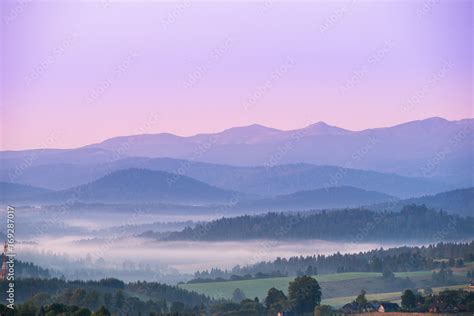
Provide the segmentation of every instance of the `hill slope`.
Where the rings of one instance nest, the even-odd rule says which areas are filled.
[[[398,210],[403,208],[404,206],[412,204],[423,204],[430,208],[437,209],[441,209],[450,213],[468,216],[472,216],[474,213],[474,187],[469,188],[453,190],[452,191],[444,192],[434,195],[420,197],[401,200],[395,203],[384,203],[371,206],[370,209],[379,209]]]
[[[311,239],[334,240],[351,242],[379,241],[383,240],[397,242],[415,241],[418,243],[428,241],[438,240],[439,232],[443,232],[443,240],[447,241],[474,237],[474,218],[470,217],[463,218],[428,209],[424,206],[409,205],[400,212],[378,212],[361,209],[350,209],[336,211],[304,214],[300,213],[269,213],[262,215],[250,216],[250,215],[228,218],[224,218],[198,225],[193,228],[187,228],[180,232],[171,233],[167,239],[174,240],[215,240],[284,239]]]
[[[235,193],[217,188],[191,178],[184,176],[177,177],[170,173],[159,171],[153,171],[142,169],[126,169],[111,173],[93,182],[70,189],[56,192],[42,196],[47,200],[55,200],[64,201],[68,199],[74,199],[78,201],[97,202],[170,202],[180,204],[199,204],[225,202],[231,199]]]
[[[256,130],[255,126],[237,128],[241,137],[232,137],[232,142],[227,141],[227,130],[221,133],[174,138],[165,146],[144,146],[138,135],[130,149],[130,155],[139,156],[185,158],[195,156],[196,148],[205,148],[205,154],[196,157],[197,161],[245,166],[263,165],[268,166],[292,163],[309,163],[319,165],[333,165],[395,173],[410,176],[436,177],[452,183],[472,186],[474,137],[471,136],[474,129],[474,118],[457,121],[450,121],[440,118],[431,118],[426,120],[414,121],[390,127],[370,129],[359,131],[340,131],[336,127],[326,128],[327,124],[322,123],[310,125],[304,128],[290,131],[277,131],[269,132],[268,128]],[[430,163],[441,151],[449,151],[450,154],[436,164],[436,168],[432,168]],[[92,147],[109,150],[118,144],[105,141]],[[168,139],[168,135],[146,136],[157,140]],[[255,135],[250,142],[247,137],[248,133]],[[127,138],[121,141],[131,142]]]
[[[117,159],[117,148],[127,149],[120,152],[123,157],[169,157],[196,161],[244,166],[272,166],[295,163],[308,163],[318,165],[332,165],[394,173],[409,176],[433,177],[441,181],[450,183],[458,187],[474,186],[473,180],[474,170],[474,153],[472,149],[474,145],[474,119],[451,121],[440,118],[430,118],[389,127],[369,129],[358,131],[348,131],[320,122],[297,130],[283,131],[257,125],[233,128],[219,133],[183,137],[165,133],[117,137],[94,144],[75,149],[63,150],[36,150],[0,153],[2,169],[12,169],[33,154],[35,158],[31,166],[50,164],[66,163],[73,164],[108,163]],[[440,152],[450,152],[441,159],[437,159]]]
[[[4,182],[0,182],[0,200],[5,202],[14,201],[27,198],[33,197],[44,194],[50,192],[50,190],[42,188],[26,185],[14,183]]]
[[[291,194],[278,196],[274,198],[265,199],[243,202],[235,206],[236,209],[251,211],[249,210],[285,211],[289,210],[293,211],[300,210],[325,209],[336,208],[355,207],[394,200],[394,197],[381,193],[373,191],[369,191],[347,186],[342,187],[333,187],[325,189],[321,189],[306,191],[299,191]]]
[[[376,191],[390,195],[405,198],[437,193],[454,188],[432,179],[408,177],[385,173],[332,166],[319,166],[308,164],[293,164],[268,167],[241,167],[167,158],[146,158],[134,157],[119,160],[104,164],[89,165],[63,164],[45,165],[30,167],[17,177],[16,182],[39,186],[59,190],[73,187],[94,181],[112,171],[133,168],[139,168],[183,174],[198,180],[223,189],[265,196],[273,196],[293,193],[299,191],[340,186],[351,186],[370,191]],[[4,169],[0,174],[0,179],[8,179],[9,171]]]

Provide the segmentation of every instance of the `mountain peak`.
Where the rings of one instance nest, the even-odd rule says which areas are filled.
[[[256,124],[253,124],[245,126],[234,127],[227,129],[220,133],[224,133],[234,131],[247,131],[258,132],[256,131],[267,132],[269,131],[274,132],[278,132],[282,131],[274,128],[267,127],[259,124],[254,123]]]
[[[421,121],[430,122],[447,122],[449,121],[444,118],[440,117],[432,117],[425,119],[421,120]]]
[[[330,125],[325,122],[321,121],[319,121],[308,126],[304,128],[308,130],[311,135],[341,135],[351,133],[351,131],[345,129]]]
[[[428,126],[436,126],[450,124],[451,122],[441,117],[431,117],[429,118],[423,119],[418,121],[421,125]],[[416,120],[415,122],[417,122]]]
[[[409,128],[415,128],[419,129],[420,128],[424,129],[429,128],[437,128],[441,125],[445,125],[453,123],[441,117],[432,117],[428,118],[404,123],[388,128],[396,128],[400,127]]]
[[[266,137],[274,135],[283,131],[276,129],[268,127],[258,124],[252,124],[247,126],[235,127],[227,129],[217,134],[221,142],[229,144],[234,143],[254,143]]]
[[[226,201],[232,196],[232,192],[221,189],[195,179],[182,175],[178,175],[164,171],[135,168],[131,168],[114,171],[93,181],[83,185],[69,189],[53,192],[47,197],[62,200],[66,200],[75,194],[75,192],[81,192],[78,198],[83,201],[104,202],[116,201],[151,202],[157,202],[174,203],[186,201],[196,205],[202,203],[212,203]]]
[[[330,125],[323,121],[319,121],[319,122],[314,123],[308,126],[317,127],[331,127]]]

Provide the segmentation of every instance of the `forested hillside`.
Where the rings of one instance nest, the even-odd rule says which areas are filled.
[[[347,272],[400,272],[423,271],[441,268],[462,268],[466,262],[474,261],[474,241],[466,243],[440,243],[433,245],[418,247],[399,247],[387,249],[377,249],[362,253],[348,254],[342,254],[302,256],[286,258],[277,258],[272,261],[265,261],[245,266],[237,265],[230,270],[213,269],[204,271],[195,272],[195,278],[203,280],[220,278],[225,279],[240,279],[235,276],[251,276],[258,278],[286,276],[295,276],[301,274],[323,274]]]
[[[127,284],[117,279],[105,279],[98,281],[67,281],[54,278],[52,279],[27,279],[17,280],[15,284],[17,303],[27,301],[38,306],[56,303],[79,306],[94,310],[104,306],[114,313],[126,314],[124,312],[140,312],[146,314],[154,311],[169,312],[169,304],[178,303],[184,306],[193,307],[212,302],[208,297],[173,286],[158,283],[140,282]],[[0,285],[1,292],[6,292],[8,284],[4,282]]]
[[[437,209],[442,209],[452,214],[456,214],[464,216],[471,216],[474,211],[474,187],[469,187],[471,188],[460,189],[439,193],[435,195],[421,196],[423,197],[405,199],[394,202],[385,203],[374,205],[370,207],[375,210],[378,209],[399,210],[404,206],[414,204],[423,204],[430,208]]]
[[[251,216],[247,215],[231,218],[224,218],[198,225],[193,228],[187,228],[180,232],[171,233],[166,239],[170,240],[231,240],[266,239],[310,239],[339,240],[356,242],[367,241],[402,241],[415,240],[419,242],[428,241],[448,240],[467,238],[474,236],[474,218],[470,217],[463,218],[455,215],[450,215],[445,212],[432,210],[422,206],[411,205],[405,207],[399,212],[377,212],[364,209],[349,209],[336,211],[305,214],[301,213],[269,213],[262,215]]]

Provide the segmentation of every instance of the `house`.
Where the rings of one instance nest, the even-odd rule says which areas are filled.
[[[376,304],[369,302],[366,303],[361,306],[357,303],[356,302],[352,302],[347,304],[342,307],[342,311],[347,314],[364,312],[364,313],[377,311],[377,307]]]
[[[381,313],[390,312],[399,312],[400,310],[400,308],[398,304],[389,302],[381,302],[383,303],[379,303],[377,310],[377,311]]]
[[[356,302],[353,302],[346,304],[342,307],[342,311],[346,314],[357,313],[359,311],[359,307],[357,303]]]
[[[362,308],[363,311],[366,312],[373,312],[377,311],[377,304],[371,302],[367,302]]]

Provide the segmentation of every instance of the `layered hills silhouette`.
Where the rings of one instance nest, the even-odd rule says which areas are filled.
[[[378,192],[365,190],[348,186],[341,187],[333,187],[322,189],[303,191],[299,191],[291,194],[281,195],[271,198],[257,200],[247,201],[238,204],[233,208],[242,212],[283,211],[297,211],[317,209],[332,209],[339,208],[356,207],[395,200],[397,198]]]
[[[181,174],[223,189],[264,196],[272,196],[292,193],[298,191],[341,186],[351,186],[367,190],[378,191],[382,193],[399,197],[412,197],[441,192],[453,188],[453,186],[431,179],[401,176],[391,173],[385,173],[332,166],[319,166],[308,164],[293,164],[268,167],[243,167],[214,164],[168,158],[149,158],[131,157],[107,163],[89,165],[69,164],[57,164],[34,166],[29,168],[15,178],[15,182],[57,190],[66,189],[91,182],[114,171],[132,168],[139,168]],[[9,181],[9,171],[3,169],[0,173],[0,180]]]
[[[14,183],[4,182],[0,182],[0,200],[7,202],[11,201],[15,201],[19,199],[32,198],[37,196],[41,196],[52,191],[47,189],[28,185]]]
[[[225,204],[232,200],[232,208],[243,212],[269,209],[290,210],[349,207],[367,205],[398,208],[406,204],[425,203],[431,207],[447,209],[466,215],[472,208],[472,191],[452,190],[473,187],[473,119],[450,121],[440,118],[430,118],[389,127],[352,131],[319,122],[298,130],[284,131],[255,124],[248,126],[231,128],[222,132],[183,137],[167,133],[125,136],[112,138],[99,143],[73,149],[46,149],[0,152],[0,175],[2,200],[22,200],[61,203],[71,198],[88,203],[161,203],[196,206]]]
[[[231,190],[226,190],[186,176],[162,171],[132,168],[115,171],[89,183],[81,185],[68,189],[55,191],[32,186],[12,183],[0,182],[1,198],[3,202],[19,202],[47,204],[82,203],[88,203],[94,208],[107,208],[109,204],[123,207],[137,205],[147,205],[148,209],[171,210],[197,210],[201,213],[211,212],[224,207],[229,214],[258,213],[270,211],[300,211],[330,209],[338,209],[352,207],[365,207],[375,210],[401,210],[404,206],[414,204],[427,206],[434,209],[442,209],[450,213],[466,216],[471,216],[474,205],[474,188],[457,189],[432,195],[403,199],[380,192],[349,186],[341,186],[321,188],[310,190],[301,190],[288,194],[281,194],[267,197]]]
[[[69,189],[46,193],[36,199],[42,201],[64,202],[70,200],[92,202],[121,203],[127,202],[133,203],[162,202],[195,205],[215,203],[224,203],[231,199],[236,193],[217,188],[197,180],[184,176],[177,177],[173,174],[161,171],[154,171],[143,169],[126,169],[113,172],[92,182]]]
[[[440,118],[430,118],[424,120],[414,121],[390,127],[351,131],[319,122],[297,130],[284,131],[259,125],[231,128],[222,132],[184,137],[166,133],[125,136],[112,138],[99,143],[73,149],[60,149],[17,151],[1,151],[1,169],[12,173],[24,160],[34,154],[35,159],[31,160],[30,166],[58,164],[93,164],[108,163],[128,157],[171,158],[238,166],[265,166],[270,167],[283,164],[304,163],[319,165],[327,165],[392,173],[407,176],[430,178],[457,186],[473,186],[473,138],[474,119],[451,121]]]
[[[377,210],[383,209],[392,210],[397,210],[401,209],[405,206],[414,204],[421,205],[425,205],[430,208],[447,211],[447,212],[465,216],[472,216],[474,213],[474,187],[469,187],[471,188],[458,189],[433,195],[430,195],[414,198],[405,199],[388,203],[375,204],[370,208]]]

